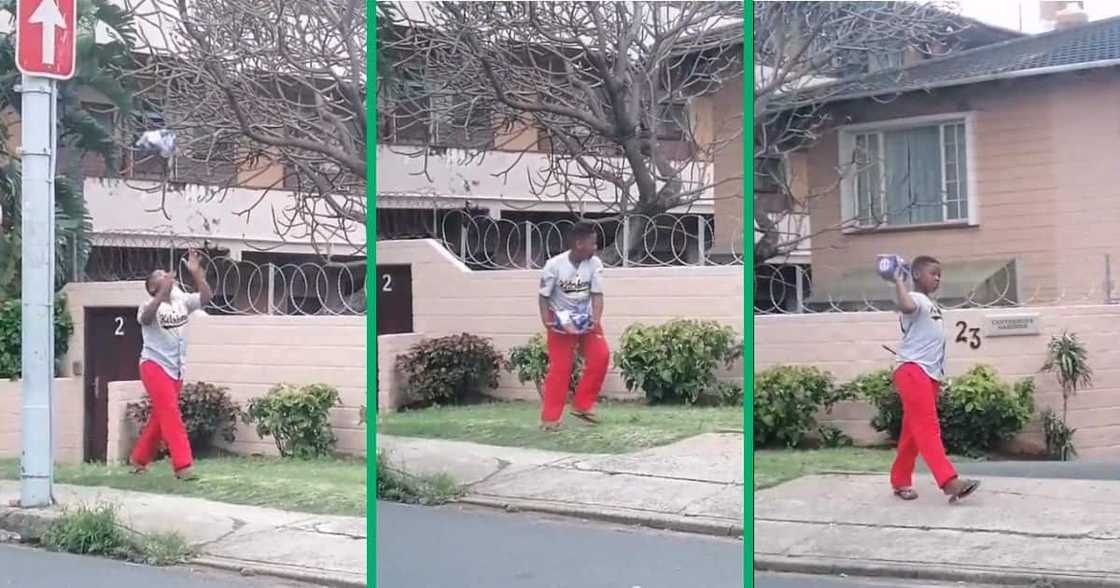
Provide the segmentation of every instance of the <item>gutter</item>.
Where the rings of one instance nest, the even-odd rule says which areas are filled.
[[[809,100],[783,106],[771,112],[779,112],[810,105],[822,105],[895,93],[902,94],[952,87],[978,84],[987,82],[1067,73],[1120,66],[1120,59],[1108,59],[1095,61],[997,73],[930,83],[909,88],[905,87],[898,88],[867,91],[851,94],[840,95],[818,101]]]

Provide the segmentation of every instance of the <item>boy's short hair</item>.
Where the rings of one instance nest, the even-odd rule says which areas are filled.
[[[156,277],[157,273],[161,271],[159,268],[154,270],[150,271],[146,278],[145,283],[145,288],[150,294],[154,293],[153,281]]]
[[[920,255],[914,259],[911,265],[913,272],[918,272],[931,265],[942,263],[932,256],[924,255]]]
[[[581,241],[596,235],[596,229],[593,223],[586,221],[578,221],[569,232],[571,239]]]

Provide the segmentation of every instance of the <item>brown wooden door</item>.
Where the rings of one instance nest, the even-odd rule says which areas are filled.
[[[411,282],[411,265],[377,265],[377,277],[375,286],[377,290],[377,335],[408,333],[413,332],[413,312]]]
[[[139,381],[139,357],[142,347],[142,336],[137,317],[138,307],[120,307],[116,308],[87,308],[85,312],[85,442],[85,461],[105,462],[108,436],[108,383],[116,381]]]

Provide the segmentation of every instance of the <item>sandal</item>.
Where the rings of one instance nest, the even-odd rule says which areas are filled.
[[[919,497],[915,490],[911,488],[907,487],[905,488],[896,488],[893,492],[895,496],[905,501],[910,501],[915,500]]]
[[[130,463],[131,467],[130,473],[133,475],[140,475],[148,473],[149,466],[145,465],[141,465],[133,462],[134,463]]]
[[[198,476],[194,472],[192,466],[188,466],[179,470],[174,473],[175,478],[181,481],[185,481],[189,482],[198,480]]]
[[[541,430],[545,432],[550,433],[558,432],[561,426],[559,422],[542,422],[540,425]]]
[[[949,496],[949,503],[952,504],[956,503],[971,495],[976,491],[980,484],[978,480],[959,479],[959,478],[950,482],[950,485],[956,484],[955,489],[949,490],[949,485],[946,486],[946,492]]]
[[[598,425],[602,423],[598,416],[591,412],[585,411],[579,411],[573,410],[570,414],[574,417],[592,425]]]

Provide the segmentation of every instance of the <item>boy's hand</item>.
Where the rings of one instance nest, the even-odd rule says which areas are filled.
[[[198,250],[192,249],[188,252],[187,265],[188,271],[194,274],[201,270],[200,256]]]
[[[905,284],[906,280],[906,273],[903,265],[899,263],[895,270],[894,279],[897,284]]]

